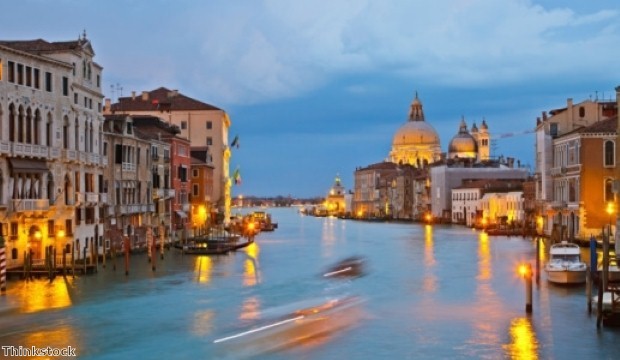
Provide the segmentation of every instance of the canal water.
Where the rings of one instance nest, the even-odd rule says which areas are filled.
[[[154,273],[145,255],[132,256],[129,276],[125,276],[123,263],[118,258],[115,271],[111,260],[95,275],[46,281],[10,281],[7,296],[0,298],[0,346],[75,348],[79,359],[205,359],[222,357],[235,358],[249,355],[229,349],[223,351],[213,341],[237,330],[249,329],[252,323],[302,300],[353,295],[362,299],[362,311],[353,326],[290,346],[277,352],[249,354],[256,358],[273,359],[480,359],[520,358],[535,359],[617,359],[620,355],[620,331],[608,328],[597,330],[595,316],[588,314],[584,286],[562,287],[547,283],[543,272],[539,286],[534,283],[532,315],[525,313],[525,283],[516,272],[519,264],[528,260],[534,267],[536,250],[533,240],[516,237],[494,237],[459,226],[367,222],[303,216],[294,208],[266,209],[280,226],[273,232],[259,234],[254,245],[230,255],[215,257],[182,255],[174,250],[165,251],[165,259],[157,261]],[[352,255],[366,257],[367,274],[361,278],[329,280],[321,276],[331,264]]]

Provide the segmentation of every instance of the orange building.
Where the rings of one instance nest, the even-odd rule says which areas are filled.
[[[214,215],[215,207],[214,209],[212,200],[213,192],[213,181],[214,167],[208,160],[208,153],[199,149],[192,148],[191,167],[191,175],[190,180],[191,184],[190,193],[190,198],[192,225],[194,236],[204,234],[215,220]]]

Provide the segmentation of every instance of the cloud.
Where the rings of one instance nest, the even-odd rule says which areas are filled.
[[[225,1],[209,2],[184,24],[199,48],[200,70],[196,74],[210,96],[226,103],[237,104],[260,102],[299,95],[316,89],[340,75],[368,72],[385,72],[418,80],[453,86],[525,81],[542,76],[553,76],[570,72],[589,71],[592,67],[611,66],[616,55],[580,57],[574,55],[604,49],[610,52],[618,51],[604,44],[618,43],[618,28],[609,22],[618,16],[618,11],[604,9],[590,14],[579,14],[568,8],[547,8],[522,0],[493,1],[489,0],[439,0],[431,2],[369,1],[334,0],[329,2],[305,2],[275,1],[232,3]]]

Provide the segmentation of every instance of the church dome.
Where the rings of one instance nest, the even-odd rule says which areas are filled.
[[[425,121],[422,105],[416,92],[415,99],[412,101],[409,113],[408,121],[397,130],[393,138],[392,149],[389,154],[389,158],[391,162],[399,164],[409,164],[418,167],[423,167],[440,159],[441,155],[440,139],[433,126]]]
[[[394,136],[393,141],[393,146],[412,145],[440,145],[439,136],[433,127],[429,124],[423,121],[409,121],[399,128]]]
[[[393,138],[393,146],[438,145],[440,144],[439,136],[433,127],[425,121],[422,105],[416,92],[416,96],[411,105],[408,121],[398,129]]]
[[[474,157],[475,159],[478,150],[477,143],[474,137],[468,132],[466,123],[463,118],[460,125],[459,131],[452,139],[449,145],[448,151],[451,157]]]

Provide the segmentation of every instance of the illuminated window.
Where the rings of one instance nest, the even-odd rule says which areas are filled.
[[[614,200],[613,187],[613,180],[608,178],[608,179],[605,180],[605,190],[604,188],[605,194],[604,193],[605,198],[605,202],[609,202]]]

